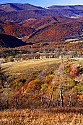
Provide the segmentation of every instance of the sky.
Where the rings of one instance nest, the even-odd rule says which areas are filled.
[[[0,0],[0,4],[9,3],[28,3],[34,5],[43,7],[47,7],[53,5],[83,5],[83,0]]]

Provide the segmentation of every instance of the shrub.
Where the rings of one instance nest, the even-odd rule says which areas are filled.
[[[50,74],[46,76],[46,83],[49,84],[51,83],[54,76],[54,74]]]
[[[25,91],[28,92],[39,90],[41,89],[41,86],[42,82],[38,79],[34,79],[36,80],[33,80],[29,82]]]

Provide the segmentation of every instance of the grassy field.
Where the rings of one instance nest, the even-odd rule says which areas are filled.
[[[58,59],[53,58],[53,59],[38,60],[30,60],[18,62],[11,62],[5,63],[1,65],[3,72],[10,76],[11,75],[15,77],[19,77],[20,76],[29,78],[27,77],[30,77],[32,74],[32,78],[34,76],[36,76],[41,72],[44,70],[46,70],[47,73],[49,68],[51,71],[51,67],[53,71],[54,70],[57,68],[57,65],[59,65],[61,61],[62,60]],[[55,69],[53,69],[54,67]]]
[[[23,110],[8,110],[0,111],[0,125],[83,125],[83,115],[82,113],[78,113],[70,112],[69,113],[65,112],[56,112],[55,109],[51,110],[47,109],[49,110],[43,109],[35,109],[33,110],[27,109]]]
[[[27,73],[26,74],[31,71],[36,71],[37,70],[38,71],[39,69],[39,72],[48,68],[51,68],[54,64],[56,67],[56,64],[60,64],[62,60],[61,59],[51,58],[49,59],[35,60],[31,60],[16,62],[10,62],[1,64],[1,66],[3,70],[3,72],[5,72],[9,74],[12,74],[17,73],[19,76],[20,72],[21,74],[25,73],[23,74]],[[81,58],[77,58],[70,60],[74,63],[83,65],[83,58],[79,59]],[[67,61],[67,59],[64,59],[64,61]]]
[[[9,70],[13,71],[14,69],[14,72],[25,70],[27,68],[34,67],[42,65],[49,64],[49,65],[53,63],[58,62],[56,63],[60,62],[60,59],[50,58],[52,59],[48,59],[36,60],[31,60],[16,62],[10,62],[2,64],[2,66],[5,70],[6,68],[6,71],[10,71]]]

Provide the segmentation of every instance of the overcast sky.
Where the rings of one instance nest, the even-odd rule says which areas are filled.
[[[34,5],[45,7],[47,7],[53,5],[83,5],[83,0],[0,0],[0,4],[7,3],[28,3]]]

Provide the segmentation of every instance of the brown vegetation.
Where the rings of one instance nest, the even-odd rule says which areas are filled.
[[[33,108],[43,107],[45,108],[52,107],[56,107],[58,108],[59,106],[66,107],[82,107],[83,105],[83,98],[82,100],[83,92],[83,84],[82,86],[83,81],[82,77],[83,71],[83,69],[81,65],[78,66],[78,65],[70,61],[64,61],[64,63],[59,64],[62,61],[58,60],[60,62],[52,62],[56,60],[55,59],[53,59],[45,61],[46,60],[40,60],[33,62],[32,63],[28,61],[28,64],[27,62],[11,63],[10,67],[6,65],[8,64],[3,64],[3,68],[2,68],[5,73],[3,79],[3,87],[1,90],[1,105],[2,109],[7,108],[27,108],[27,107],[32,109]],[[5,97],[7,97],[7,100],[5,100]],[[10,102],[14,101],[13,102],[13,103]]]
[[[61,112],[57,111],[57,109],[46,109],[48,110],[42,109],[35,109],[33,110],[27,109],[23,110],[6,110],[2,111],[4,112],[0,111],[0,124],[3,125],[11,125],[9,124],[16,125],[16,124],[20,125],[18,124],[23,125],[58,125],[56,124],[61,125],[82,125],[83,121],[83,116],[82,112],[79,111],[75,113],[70,111],[65,112],[67,111]],[[74,109],[73,110],[74,112]]]

